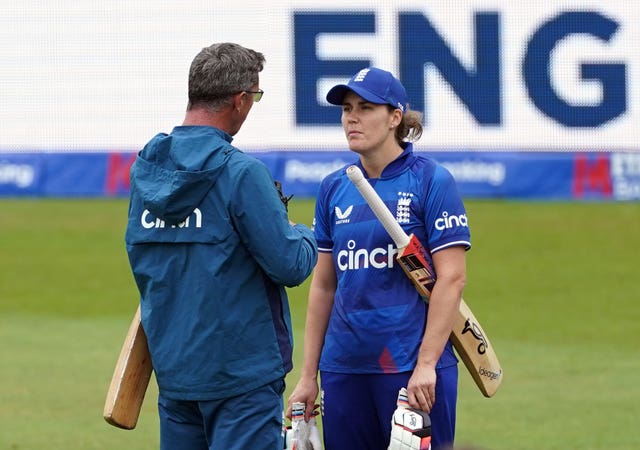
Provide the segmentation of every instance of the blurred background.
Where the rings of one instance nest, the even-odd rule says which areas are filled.
[[[0,196],[127,196],[128,169],[136,152],[157,132],[169,132],[182,121],[186,106],[188,68],[193,57],[204,47],[219,41],[233,41],[265,53],[267,62],[259,83],[266,93],[233,143],[263,159],[291,193],[313,198],[320,178],[353,158],[346,150],[337,108],[326,103],[324,96],[334,83],[347,81],[357,70],[374,64],[398,75],[408,90],[411,108],[424,113],[425,134],[416,147],[441,161],[454,174],[464,195],[485,198],[636,200],[640,197],[640,129],[640,71],[636,43],[640,41],[640,5],[633,2],[609,1],[498,2],[490,0],[457,0],[453,2],[395,1],[355,1],[346,6],[338,0],[215,1],[154,2],[150,0],[120,1],[0,1]]]

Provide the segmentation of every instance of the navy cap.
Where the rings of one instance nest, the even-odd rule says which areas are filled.
[[[393,76],[390,72],[374,67],[370,67],[361,70],[350,79],[347,84],[340,84],[333,87],[327,94],[326,98],[329,103],[336,105],[342,105],[344,97],[348,91],[352,91],[370,103],[379,104],[388,104],[400,110],[404,113],[407,107],[407,95],[405,89],[398,79]]]

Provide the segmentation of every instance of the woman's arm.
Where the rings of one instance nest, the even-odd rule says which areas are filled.
[[[319,361],[322,350],[332,308],[337,284],[335,270],[333,264],[333,258],[331,253],[319,253],[317,264],[314,270],[309,292],[305,328],[303,359],[300,378],[288,401],[287,416],[291,416],[291,403],[296,402],[302,402],[306,403],[305,414],[305,419],[309,420],[315,408],[315,402],[319,391],[317,377]]]
[[[465,248],[460,245],[443,249],[431,255],[437,277],[429,302],[429,309],[425,331],[420,349],[416,366],[407,386],[409,405],[429,413],[435,402],[436,366],[452,331],[455,318],[458,310],[466,280]]]

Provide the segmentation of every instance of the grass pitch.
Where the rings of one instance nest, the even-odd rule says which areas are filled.
[[[546,449],[619,450],[640,448],[636,424],[640,411],[638,324],[640,289],[635,277],[640,235],[635,228],[640,221],[639,203],[543,203],[466,200],[474,247],[468,254],[468,283],[464,296],[489,335],[505,371],[503,385],[493,399],[484,399],[461,363],[457,442],[489,450]],[[123,199],[77,200],[1,199],[0,204],[0,442],[0,449],[157,449],[159,440],[155,401],[157,390],[152,380],[137,428],[129,432],[108,426],[102,419],[103,402],[118,353],[136,306],[137,292],[130,274],[123,241],[127,204]],[[296,381],[301,358],[307,283],[289,290],[296,340],[294,371],[289,375],[287,396]],[[313,201],[294,199],[290,208],[293,221],[311,224]]]

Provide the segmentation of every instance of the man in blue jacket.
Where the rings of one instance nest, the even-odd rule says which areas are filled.
[[[284,378],[292,367],[292,332],[286,287],[300,284],[309,276],[317,260],[317,246],[311,229],[291,223],[267,167],[231,145],[232,137],[239,131],[254,103],[261,99],[263,92],[259,87],[259,74],[265,62],[263,54],[232,43],[219,43],[203,49],[192,62],[189,74],[189,100],[184,123],[169,134],[159,133],[140,151],[131,170],[131,193],[126,236],[126,246],[134,278],[140,293],[142,324],[146,334],[158,385],[161,449],[275,450],[282,447],[282,421]]]

